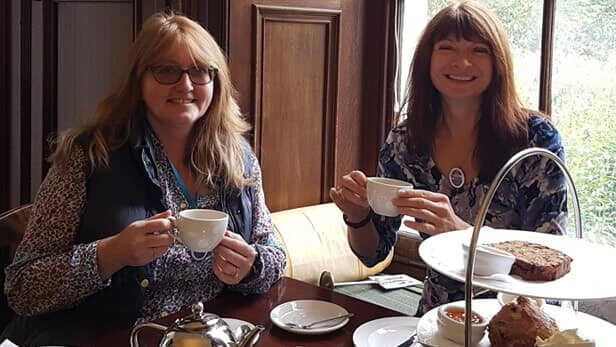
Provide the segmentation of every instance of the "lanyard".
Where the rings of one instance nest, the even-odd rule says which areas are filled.
[[[194,209],[197,208],[197,192],[194,197],[191,196],[186,187],[186,186],[173,163],[169,160],[171,167],[177,182],[190,208]]]

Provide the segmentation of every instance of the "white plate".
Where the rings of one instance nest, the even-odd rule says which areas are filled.
[[[301,324],[305,324],[341,315],[348,314],[348,311],[342,307],[333,303],[317,300],[295,300],[280,304],[270,311],[270,320],[277,326],[282,329],[293,333],[310,335],[323,334],[336,330],[344,326],[349,322],[349,318],[341,318],[339,322],[331,321],[316,325],[307,329],[293,328],[284,324],[290,322]]]
[[[478,244],[514,240],[521,240],[545,245],[563,252],[573,258],[570,272],[557,280],[543,282],[539,281],[527,281],[508,275],[499,275],[505,278],[489,278],[474,276],[473,285],[496,291],[535,297],[565,300],[588,300],[616,298],[616,276],[605,276],[605,264],[616,264],[616,251],[613,247],[596,244],[580,239],[534,232],[483,227],[480,232]],[[463,260],[463,254],[462,243],[471,240],[472,229],[437,234],[420,243],[419,252],[425,263],[443,275],[464,282],[466,265]]]
[[[416,328],[419,318],[406,316],[392,317],[378,319],[367,322],[358,327],[353,334],[353,342],[356,347],[372,347],[395,346],[407,340]]]
[[[542,310],[555,320],[559,329],[563,330],[577,328],[579,333],[582,337],[595,339],[596,347],[612,347],[616,333],[616,326],[600,319],[581,312],[577,312],[562,308],[558,306],[546,304],[542,306]],[[438,306],[426,313],[419,321],[417,325],[418,341],[423,344],[442,347],[458,347],[463,346],[444,337],[440,332],[436,323]],[[472,310],[484,315],[487,319],[491,319],[501,308],[501,306],[496,299],[479,299],[473,301]],[[490,347],[487,329],[484,337],[476,347]],[[464,304],[464,301],[459,301],[455,303]]]

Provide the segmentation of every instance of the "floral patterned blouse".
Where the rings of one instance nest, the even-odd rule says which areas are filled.
[[[81,212],[86,200],[86,180],[88,173],[88,162],[83,150],[77,149],[72,155],[67,165],[62,171],[53,166],[40,187],[24,237],[18,248],[13,262],[6,270],[5,290],[11,306],[18,314],[27,315],[38,314],[76,306],[85,298],[110,285],[111,280],[103,281],[99,275],[96,258],[97,241],[86,244],[74,244],[73,239],[79,227]],[[140,317],[137,322],[151,320],[179,310],[198,301],[208,301],[222,291],[225,286],[214,274],[212,268],[213,254],[209,251],[203,260],[196,261],[182,244],[174,242],[166,253],[153,261],[153,272],[145,292],[145,298]],[[250,154],[253,176],[253,239],[246,241],[256,248],[262,268],[260,272],[246,277],[244,281],[228,288],[247,294],[264,292],[283,275],[286,259],[284,251],[274,232],[269,212],[265,204],[260,169],[256,156]],[[177,182],[161,144],[149,127],[147,133],[153,144],[154,160],[167,208],[175,215],[189,206]],[[197,208],[221,209],[217,193],[198,197]]]
[[[485,224],[492,227],[535,231],[556,234],[564,234],[566,218],[566,186],[563,174],[555,163],[544,157],[532,156],[527,158],[513,168],[500,185],[489,208]],[[480,183],[478,177],[465,183],[461,188],[452,187],[448,177],[439,171],[429,153],[418,152],[406,147],[406,127],[402,125],[392,130],[380,151],[377,171],[377,175],[404,180],[412,183],[416,189],[423,189],[447,195],[456,214],[467,223],[472,224],[479,209],[482,198],[489,188],[489,183]],[[429,268],[424,283],[424,290],[417,314],[421,315],[433,308],[445,303],[464,299],[464,284],[444,276]],[[548,149],[564,160],[564,152],[559,132],[549,120],[540,116],[530,116],[527,123],[529,139],[528,147],[540,147]],[[372,265],[385,258],[396,240],[396,233],[401,224],[401,217],[387,217],[375,215],[373,221],[380,236],[376,255],[372,257],[360,257],[365,264]]]

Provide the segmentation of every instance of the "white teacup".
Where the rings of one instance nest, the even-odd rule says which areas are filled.
[[[410,189],[414,187],[411,183],[395,179],[379,177],[369,177],[367,180],[367,195],[368,201],[371,207],[377,214],[385,216],[394,217],[399,215],[399,214],[395,206],[393,205],[392,200],[397,197],[398,191],[402,189]]]
[[[177,229],[177,235],[173,236],[193,252],[207,252],[212,250],[220,243],[227,228],[228,222],[228,215],[221,211],[206,209],[189,209],[179,212],[177,217],[170,216],[168,218],[174,225]]]

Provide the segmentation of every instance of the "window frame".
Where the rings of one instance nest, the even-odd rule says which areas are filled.
[[[544,0],[543,5],[542,27],[541,46],[540,72],[539,91],[539,110],[547,115],[551,115],[551,89],[552,75],[553,53],[553,37],[556,3],[555,5],[556,0]]]
[[[542,112],[551,117],[551,97],[553,56],[554,34],[554,26],[556,10],[556,0],[543,0],[542,22],[541,47],[539,82],[538,109]],[[402,44],[398,40],[402,33],[401,23],[404,11],[405,2],[410,0],[394,0],[392,6],[394,11],[391,32],[392,33],[391,40],[395,51],[391,58],[396,70],[391,81],[391,90],[395,92],[396,96],[392,99],[392,103],[396,102],[396,98],[400,99],[404,95],[400,95],[399,80],[404,77],[399,75],[401,60],[399,53],[399,46]],[[400,115],[396,109],[396,105],[392,105],[393,113],[390,118],[391,122],[386,126],[381,136],[384,140],[390,130],[394,128],[399,120]]]

